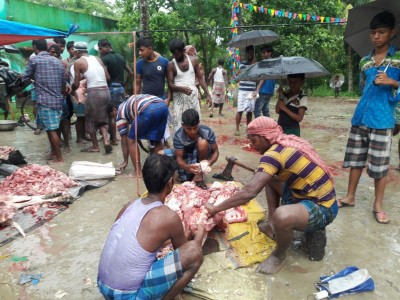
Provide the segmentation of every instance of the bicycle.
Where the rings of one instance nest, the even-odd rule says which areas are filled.
[[[32,98],[31,91],[26,91],[22,93],[23,96],[18,98],[17,103],[17,108],[18,106],[18,101],[20,104],[20,108],[21,116],[19,122],[26,125],[33,130],[35,130],[39,127],[37,127],[36,118],[34,112],[36,103],[37,102],[32,100]],[[76,121],[76,117],[74,113],[71,119],[71,125],[74,125]],[[23,100],[18,100],[21,99]]]

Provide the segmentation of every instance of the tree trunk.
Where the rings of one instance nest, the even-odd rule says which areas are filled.
[[[354,88],[353,90],[353,51],[351,47],[349,45],[348,47],[348,92],[353,92]]]
[[[140,36],[143,37],[145,37],[149,36],[149,16],[148,12],[147,1],[145,0],[140,0],[139,7],[140,5],[140,29],[143,31]]]

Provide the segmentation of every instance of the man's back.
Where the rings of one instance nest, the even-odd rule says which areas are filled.
[[[124,76],[125,60],[123,56],[119,54],[112,51],[110,51],[105,55],[101,57],[102,60],[107,69],[110,76],[110,82],[113,83],[118,83],[123,84],[124,82]]]
[[[137,199],[126,209],[122,215],[114,224],[108,236],[100,259],[99,270],[99,279],[105,284],[115,289],[124,290],[135,290],[139,288],[142,282],[144,277],[150,268],[156,257],[156,252],[152,252],[146,251],[138,241],[138,232],[142,221],[151,210],[163,205],[160,201],[154,202],[147,204],[142,203],[142,199]]]
[[[24,74],[24,78],[29,77],[34,79],[38,100],[37,104],[42,104],[49,108],[56,109],[62,109],[62,102],[64,98],[62,92],[64,86],[66,82],[65,71],[64,66],[60,60],[51,56],[46,51],[40,51],[37,55],[30,58],[27,68]]]

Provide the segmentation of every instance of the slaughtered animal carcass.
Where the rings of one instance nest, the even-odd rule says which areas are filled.
[[[219,204],[226,200],[240,189],[234,182],[225,182],[227,183],[214,182],[208,190],[204,190],[196,186],[195,182],[186,182],[181,185],[175,186],[170,194],[166,197],[165,204],[177,213],[181,219],[186,237],[192,237],[195,233],[199,224],[203,225],[208,232],[217,226],[225,228],[227,223],[243,222],[247,220],[247,215],[245,210],[240,207],[232,208],[226,211],[221,212],[210,218],[204,206],[205,203]],[[168,249],[162,248],[158,256],[162,257],[172,249],[172,247],[168,245]]]

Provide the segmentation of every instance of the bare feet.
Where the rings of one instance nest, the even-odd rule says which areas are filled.
[[[122,163],[120,164],[115,168],[117,173],[122,174],[124,172],[127,166],[127,163]]]
[[[129,177],[134,178],[138,178],[136,177],[141,178],[142,176],[142,174],[141,169],[137,174],[136,170],[133,170],[129,175]]]
[[[266,260],[265,260],[257,267],[256,272],[268,275],[273,274],[277,272],[281,269],[285,262],[285,258],[286,256],[284,255],[281,257],[276,256],[275,252],[277,251],[275,249]]]
[[[181,294],[176,295],[174,298],[174,300],[184,300],[185,299],[183,295],[184,294],[179,293]]]
[[[64,149],[63,153],[70,153],[70,151],[71,151],[69,146],[65,146]]]
[[[338,206],[339,207],[346,207],[353,206],[355,205],[355,201],[354,197],[347,196],[339,200],[337,200]]]
[[[57,160],[58,159],[54,159],[50,160],[46,163],[50,165],[61,163],[65,162],[64,161],[63,159]]]
[[[118,143],[117,140],[112,140],[111,139],[110,144],[115,146],[119,144]]]
[[[266,222],[261,222],[257,224],[258,227],[260,232],[261,232],[268,236],[270,239],[275,240],[275,235],[271,226],[269,222],[265,221]]]
[[[49,153],[45,155],[45,159],[48,160],[52,160],[56,158],[56,156],[54,154],[50,153]]]

